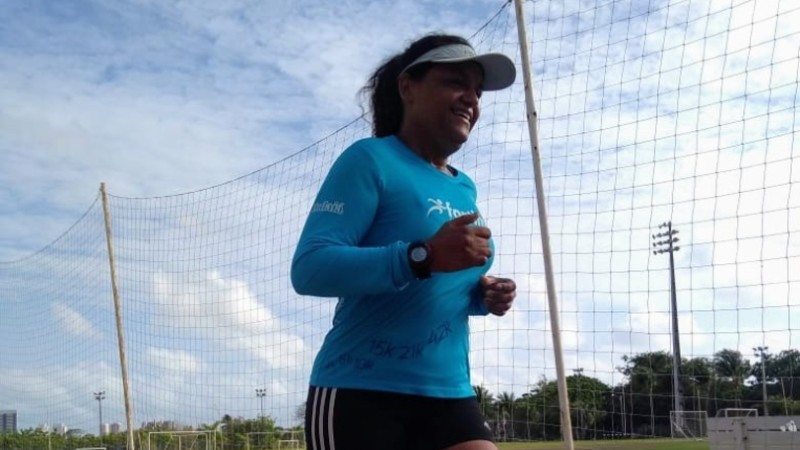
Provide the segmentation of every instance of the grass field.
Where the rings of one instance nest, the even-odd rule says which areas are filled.
[[[709,445],[707,441],[672,440],[672,439],[646,439],[642,440],[617,440],[595,441],[579,441],[575,442],[575,450],[630,450],[634,449],[641,450],[709,450]],[[502,443],[498,444],[499,450],[562,450],[565,448],[563,442],[547,442],[545,443]]]

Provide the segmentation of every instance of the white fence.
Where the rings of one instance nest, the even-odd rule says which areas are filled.
[[[800,449],[800,435],[797,431],[797,425],[800,421],[800,416],[773,416],[769,417],[720,417],[708,419],[708,435],[711,450],[775,450]]]

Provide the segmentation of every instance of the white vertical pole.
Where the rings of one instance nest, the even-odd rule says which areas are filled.
[[[526,100],[526,115],[529,133],[534,170],[537,203],[546,278],[547,291],[557,376],[557,382],[559,398],[562,436],[566,450],[574,450],[571,419],[563,355],[558,305],[553,272],[548,223],[539,148],[537,112],[535,108],[533,90],[533,81],[527,41],[523,8],[523,0],[515,0],[517,24],[521,56],[522,60],[524,88]]]
[[[126,415],[127,435],[127,450],[135,450],[134,445],[132,416],[127,365],[126,361],[125,344],[122,324],[120,302],[118,287],[118,280],[116,272],[116,264],[113,249],[113,244],[111,228],[111,220],[105,183],[101,183],[100,187],[102,198],[108,254],[109,259],[113,298],[114,302],[116,323],[120,361],[122,375],[124,399]]]

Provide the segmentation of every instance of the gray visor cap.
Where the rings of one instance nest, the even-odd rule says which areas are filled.
[[[516,69],[512,60],[503,54],[499,53],[489,53],[478,55],[471,46],[462,44],[452,44],[435,48],[422,55],[402,70],[401,74],[406,72],[413,67],[422,63],[456,63],[470,61],[478,62],[483,68],[484,78],[482,88],[486,91],[500,90],[508,87],[514,83],[516,76]]]

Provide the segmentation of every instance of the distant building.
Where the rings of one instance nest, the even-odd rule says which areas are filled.
[[[102,423],[100,428],[101,436],[108,435],[110,432],[110,424],[106,423]]]
[[[66,434],[69,430],[67,426],[65,424],[61,423],[62,424],[54,425],[53,428],[53,432],[60,435],[66,435]]]
[[[121,424],[119,423],[112,423],[110,426],[110,432],[113,433],[121,433],[122,429],[121,428]]]
[[[182,431],[188,428],[182,426],[175,421],[167,420],[162,421],[154,421],[146,422],[142,423],[141,428],[145,430],[158,431]]]
[[[0,433],[16,433],[17,429],[17,414],[16,410],[0,410]]]

